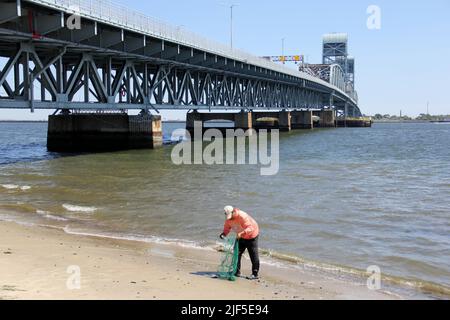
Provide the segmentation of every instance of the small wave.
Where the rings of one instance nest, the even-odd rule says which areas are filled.
[[[322,221],[312,218],[303,216],[295,215],[279,215],[281,216],[277,217],[277,221],[282,222],[299,222],[305,224],[320,224],[321,222]]]
[[[62,207],[66,210],[70,212],[87,213],[93,213],[97,211],[99,209],[95,207],[87,207],[74,205],[68,204],[63,204]]]
[[[18,185],[10,184],[3,184],[5,185],[1,185],[4,189],[11,190],[18,189],[19,187]]]
[[[41,216],[48,219],[58,221],[69,221],[68,219],[61,217],[53,215],[46,211],[38,210],[37,209],[36,213]]]
[[[68,234],[83,236],[100,238],[107,239],[142,242],[152,244],[171,245],[175,245],[183,248],[190,249],[198,249],[203,250],[214,251],[214,248],[207,246],[203,246],[197,242],[185,240],[168,238],[158,237],[154,236],[146,237],[148,236],[130,235],[122,235],[107,233],[94,233],[90,232],[78,231],[72,229],[68,226],[62,229]]]
[[[0,210],[2,209],[8,211],[20,213],[31,214],[36,214],[45,218],[57,221],[70,221],[67,219],[59,216],[53,215],[49,212],[42,210],[37,209],[36,207],[30,204],[21,202],[17,202],[16,204],[0,204]]]
[[[308,260],[298,256],[290,255],[277,252],[270,250],[261,249],[261,255],[283,262],[316,270],[327,272],[336,273],[341,275],[345,274],[351,276],[355,276],[359,278],[365,278],[369,275],[367,271],[346,266],[330,264],[311,260]],[[444,285],[418,279],[382,274],[382,281],[405,288],[409,288],[424,293],[428,293],[434,296],[443,296],[446,298],[450,297],[450,287]]]
[[[16,218],[12,217],[6,215],[6,216],[2,214],[0,217],[0,221],[5,222],[13,223],[21,226],[30,227],[34,227],[35,225],[35,224],[31,222],[21,221],[17,220]]]
[[[5,211],[10,211],[18,213],[29,213],[33,214],[36,212],[36,208],[33,205],[21,202],[18,202],[14,204],[0,204],[0,209],[7,210]]]
[[[2,184],[1,187],[8,190],[16,190],[27,191],[31,189],[31,187],[29,186],[21,186],[13,184]]]
[[[334,232],[322,230],[311,233],[313,234],[312,235],[312,236],[317,238],[332,239],[337,240],[344,239],[348,239],[349,237],[343,234],[336,233]]]

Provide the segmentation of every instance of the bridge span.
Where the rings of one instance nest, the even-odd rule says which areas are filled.
[[[335,76],[326,81],[305,72],[298,71],[212,41],[105,0],[0,0],[0,108],[11,109],[51,109],[64,114],[102,110],[123,111],[136,109],[148,114],[162,110],[196,110],[203,111],[234,110],[242,112],[322,110],[333,110],[338,117],[357,117],[361,115],[356,96],[347,91]]]

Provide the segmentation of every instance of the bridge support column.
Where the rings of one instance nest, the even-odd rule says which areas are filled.
[[[162,146],[163,142],[162,135],[162,125],[160,116],[145,115],[131,116],[124,114],[93,114],[65,114],[49,116],[47,146],[48,150],[54,152],[93,152],[112,151],[132,149],[156,148]]]
[[[190,112],[192,113],[187,113],[186,122],[186,129],[190,134],[193,139],[195,130],[196,129],[200,129],[203,136],[203,130],[204,126],[202,114],[195,110],[196,111]]]
[[[282,131],[287,132],[291,131],[291,112],[285,111],[281,111],[279,114],[279,123],[278,121],[279,126],[279,130]]]
[[[294,111],[292,112],[291,113],[291,123],[292,129],[313,129],[313,112],[311,111]]]
[[[349,116],[348,109],[348,103],[345,103],[344,116],[344,127],[347,127],[347,120]]]
[[[161,116],[157,115],[142,115],[128,116],[129,126],[129,144],[130,148],[134,149],[153,148],[157,148],[163,146],[162,121]]]
[[[324,110],[320,112],[320,119],[319,126],[323,128],[336,127],[336,117],[335,110]]]
[[[186,125],[186,129],[190,134],[193,139],[195,135],[195,130],[199,130],[202,134],[208,129],[217,129],[221,131],[225,136],[227,129],[230,129],[230,127],[219,126],[217,127],[209,126],[205,127],[205,122],[212,121],[221,121],[221,120],[234,122],[233,129],[242,129],[246,131],[253,128],[252,121],[253,116],[251,112],[229,113],[200,113],[197,111],[187,114]]]
[[[246,131],[253,128],[252,122],[252,114],[251,112],[247,112],[243,111],[234,115],[234,125],[235,129],[242,129]]]

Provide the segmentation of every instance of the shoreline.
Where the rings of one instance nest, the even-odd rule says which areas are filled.
[[[220,253],[213,250],[202,250],[169,244],[144,243],[144,242],[68,234],[61,230],[46,226],[26,225],[10,222],[0,221],[0,275],[0,299],[107,299],[128,299],[222,300],[231,298],[237,300],[261,300],[364,299],[407,299],[401,295],[380,291],[370,291],[362,284],[342,279],[334,278],[310,270],[277,266],[266,263],[262,265],[262,279],[258,282],[239,279],[235,282],[213,279],[220,259]],[[81,290],[69,290],[66,285],[70,276],[67,272],[70,266],[78,266],[81,272]],[[250,270],[249,262],[246,257],[243,261],[243,272]]]
[[[376,124],[415,124],[442,123],[450,123],[450,121],[441,121],[421,120],[373,120],[372,118],[373,123]]]

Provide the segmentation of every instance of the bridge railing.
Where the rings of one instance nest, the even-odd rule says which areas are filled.
[[[87,17],[91,17],[98,21],[102,21],[149,35],[172,41],[192,47],[218,54],[247,63],[288,74],[295,76],[308,76],[308,75],[272,62],[268,60],[254,56],[241,50],[235,49],[221,43],[205,38],[187,30],[169,24],[160,20],[130,9],[124,6],[108,0],[26,0],[29,2],[37,3],[56,8],[69,13],[76,14]]]
[[[79,15],[83,17],[91,18],[95,20],[163,39],[209,52],[242,62],[293,76],[302,78],[321,83],[327,86],[333,86],[326,82],[302,72],[280,65],[268,60],[252,55],[248,53],[198,35],[180,27],[176,27],[158,19],[151,17],[109,0],[24,0],[26,1],[58,9],[67,13]],[[339,88],[335,87],[336,91],[341,91]]]

